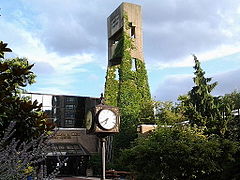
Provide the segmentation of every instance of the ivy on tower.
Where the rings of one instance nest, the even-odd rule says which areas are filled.
[[[151,103],[151,98],[146,68],[143,59],[141,13],[141,7],[137,5],[128,3],[123,3],[108,17],[108,65],[105,86],[105,102],[107,105],[118,106],[120,109],[122,120],[122,126],[131,127],[135,127],[141,121],[143,122],[148,121],[153,114],[153,110],[148,108]]]

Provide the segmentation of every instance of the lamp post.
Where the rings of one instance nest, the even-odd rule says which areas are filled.
[[[101,143],[101,147],[102,161],[102,176],[101,180],[105,180],[105,172],[106,168],[104,167],[106,167],[106,163],[104,162],[106,162],[105,155],[106,155],[105,151],[105,147],[106,139],[102,137],[101,139],[100,137]]]
[[[97,105],[90,109],[88,111],[85,116],[85,126],[87,131],[86,132],[87,134],[91,134],[98,135],[96,136],[100,139],[101,145],[102,165],[102,176],[101,180],[105,180],[105,173],[106,167],[105,169],[106,163],[106,151],[105,147],[106,141],[106,137],[107,137],[114,134],[119,133],[120,121],[120,116],[119,109],[120,108],[106,105],[104,105],[104,98],[102,93],[101,96],[101,104]]]

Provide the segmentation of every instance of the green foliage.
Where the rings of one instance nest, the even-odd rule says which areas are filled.
[[[101,173],[101,169],[102,165],[101,156],[100,154],[93,154],[95,155],[91,155],[88,166],[92,168],[93,169],[93,173],[95,176],[99,176]]]
[[[185,128],[173,127],[171,128],[160,128],[146,138],[140,138],[136,141],[136,145],[130,149],[124,150],[121,157],[122,157],[121,162],[124,167],[126,167],[137,175],[137,179],[149,180],[162,179],[206,179],[219,173],[224,172],[224,164],[234,161],[233,155],[237,152],[238,148],[237,143],[228,140],[224,140],[217,137],[207,137],[199,130],[192,128]]]
[[[155,124],[156,122],[155,116],[154,115],[153,110],[155,106],[155,101],[152,100],[148,101],[142,102],[141,109],[141,111],[139,115],[140,119],[140,122],[138,123],[143,124]]]
[[[231,92],[233,93],[227,94],[225,95],[224,98],[231,103],[232,107],[232,109],[240,109],[240,92],[239,92],[235,90],[236,91]]]
[[[144,62],[142,60],[136,59],[136,71],[131,70],[132,66],[132,62],[131,51],[134,47],[132,40],[126,32],[123,32],[122,36],[120,39],[114,52],[113,58],[121,58],[121,64],[109,67],[108,67],[105,86],[105,94],[106,104],[115,106],[119,106],[121,109],[122,116],[127,116],[131,115],[135,116],[135,119],[138,118],[139,114],[142,110],[141,105],[145,102],[151,101],[151,97],[149,88],[148,83],[147,74]],[[119,80],[116,80],[116,72],[119,73]],[[125,22],[127,22],[127,18],[125,14]],[[125,24],[124,28],[129,27]]]
[[[151,133],[147,135],[137,139],[131,148],[123,150],[118,160],[118,164],[121,168],[135,173],[138,179],[148,180],[163,179],[209,179],[213,180],[218,179],[222,180],[229,179],[240,179],[239,169],[240,165],[239,126],[239,116],[232,116],[232,110],[239,107],[239,101],[240,93],[235,92],[229,95],[214,97],[210,94],[217,83],[210,84],[211,78],[204,78],[205,73],[201,68],[200,63],[194,55],[195,65],[195,73],[194,81],[195,85],[187,95],[179,96],[180,104],[176,105],[170,102],[159,102],[155,103],[156,115],[159,120],[159,125],[166,124],[172,126],[162,126]],[[177,126],[178,122],[186,121],[190,120],[190,126],[182,125]]]
[[[118,43],[116,48],[115,49],[113,56],[113,58],[119,58],[123,57],[124,53],[124,49],[129,48],[126,46],[130,44],[125,42],[127,41],[124,42],[125,39],[121,37]]]
[[[148,83],[146,67],[143,61],[139,59],[135,59],[136,63],[136,71],[132,71],[132,61],[131,52],[134,48],[133,41],[127,33],[129,27],[129,23],[125,14],[124,17],[124,30],[115,50],[112,58],[116,58],[121,59],[120,64],[108,67],[106,78],[105,89],[105,103],[108,105],[117,106],[120,108],[121,116],[121,133],[115,137],[115,148],[117,149],[121,148],[128,147],[131,141],[136,137],[136,133],[137,125],[141,121],[149,121],[153,115],[153,110],[151,106],[151,97]],[[116,79],[117,72],[120,80]],[[146,111],[146,107],[151,108]]]
[[[195,76],[193,79],[195,85],[189,93],[190,101],[190,102],[195,109],[198,114],[203,117],[200,121],[198,121],[195,119],[190,120],[191,122],[192,123],[197,125],[202,126],[206,125],[206,120],[210,118],[213,118],[215,114],[212,113],[216,112],[214,110],[214,100],[210,93],[217,84],[216,82],[212,84],[208,84],[211,80],[211,78],[205,78],[204,76],[205,72],[202,69],[198,60],[196,56],[194,56],[195,66],[194,65],[195,73],[194,71]]]
[[[227,94],[223,97],[224,101],[231,105],[231,108],[230,106],[229,111],[233,111],[234,109],[235,116],[232,117],[229,121],[227,125],[227,129],[226,136],[230,139],[237,141],[240,141],[240,93],[236,91],[233,92],[229,94]]]
[[[116,106],[117,106],[119,90],[119,82],[120,81],[116,80],[116,70],[120,69],[119,68],[119,65],[115,66],[111,66],[113,67],[107,69],[107,73],[105,87],[105,103],[109,105]]]
[[[181,102],[181,108],[184,109],[184,114],[189,121],[191,125],[203,126],[207,126],[207,133],[210,134],[215,133],[213,134],[224,135],[227,129],[227,123],[231,118],[231,106],[226,100],[221,97],[214,97],[210,94],[211,92],[217,84],[217,82],[210,84],[212,78],[205,78],[205,73],[202,69],[199,61],[196,56],[194,56],[195,66],[194,65],[195,73],[194,71],[195,76],[193,79],[195,86],[189,92],[187,96],[180,96],[179,99]]]
[[[0,58],[4,58],[4,53],[7,52],[11,52],[13,51],[9,48],[7,48],[7,43],[2,43],[4,42],[0,41]]]
[[[2,136],[5,130],[9,125],[10,121],[16,122],[16,128],[15,137],[21,141],[25,141],[35,137],[37,137],[53,128],[53,125],[46,120],[46,116],[41,110],[41,105],[38,105],[37,101],[32,102],[26,99],[20,97],[20,93],[24,89],[21,89],[29,84],[34,83],[35,74],[30,70],[34,65],[29,64],[26,58],[15,58],[13,59],[0,59],[0,136]],[[5,45],[1,50],[0,54],[4,55],[4,51],[8,50]]]
[[[165,124],[170,125],[181,122],[185,121],[186,119],[182,113],[180,108],[177,107],[179,106],[175,106],[172,102],[156,102],[155,104],[156,114],[157,115],[155,115],[158,120],[158,124]]]
[[[31,70],[32,66],[33,68],[33,63],[31,66],[28,62],[26,58],[16,58],[12,59],[5,59],[1,61],[0,71],[1,73],[1,85],[2,89],[6,89],[10,96],[13,92],[15,96],[16,95],[21,92],[21,88],[27,86],[28,84],[32,84],[35,82],[34,78],[36,77]]]

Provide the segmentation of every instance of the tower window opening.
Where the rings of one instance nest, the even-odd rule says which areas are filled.
[[[116,45],[118,42],[118,40],[114,40],[113,43],[113,45]]]
[[[119,82],[119,72],[118,67],[115,71],[115,80],[118,80]]]
[[[137,70],[136,63],[136,58],[132,58],[132,64],[131,69],[132,71],[136,71]]]
[[[132,38],[136,38],[136,34],[135,29],[136,27],[132,24],[134,23],[131,23],[129,24],[130,28],[130,37]]]

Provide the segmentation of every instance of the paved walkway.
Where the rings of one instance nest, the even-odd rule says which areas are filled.
[[[57,177],[59,178],[55,178],[55,180],[100,180],[100,178],[92,177]],[[106,180],[108,180],[107,178]]]
[[[59,178],[55,178],[55,180],[100,180],[100,178],[88,177],[57,177]]]

